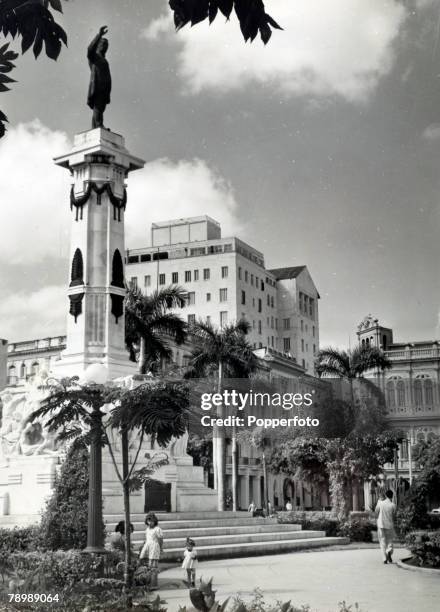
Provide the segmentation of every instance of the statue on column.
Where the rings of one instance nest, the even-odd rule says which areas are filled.
[[[93,110],[92,124],[92,128],[104,127],[103,122],[103,117],[106,106],[110,103],[111,83],[111,77],[109,65],[105,56],[109,46],[108,39],[103,37],[108,31],[107,26],[102,26],[99,32],[89,45],[87,55],[91,72],[87,103],[89,107]]]

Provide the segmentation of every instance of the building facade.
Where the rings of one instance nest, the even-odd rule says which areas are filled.
[[[200,319],[207,320],[220,327],[245,317],[251,326],[248,339],[255,349],[270,348],[291,357],[310,374],[314,374],[314,355],[319,349],[319,325],[318,304],[319,294],[305,265],[271,270],[265,267],[264,255],[238,238],[222,238],[220,225],[213,219],[203,216],[156,223],[151,226],[151,247],[126,251],[126,276],[129,283],[147,293],[171,285],[181,285],[187,292],[187,302],[180,314],[190,323]],[[184,365],[185,352],[175,355],[178,365]]]

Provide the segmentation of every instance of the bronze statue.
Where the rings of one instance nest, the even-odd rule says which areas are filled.
[[[92,128],[103,127],[103,117],[106,106],[110,103],[111,81],[111,76],[108,62],[105,56],[108,49],[108,41],[104,36],[108,31],[107,26],[102,26],[99,32],[89,45],[87,55],[91,71],[91,75],[87,101],[88,106],[93,110]]]

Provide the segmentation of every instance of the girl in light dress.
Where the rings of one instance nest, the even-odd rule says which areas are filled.
[[[150,512],[145,518],[145,522],[147,526],[145,534],[145,541],[140,554],[140,560],[147,559],[148,564],[151,574],[150,588],[157,588],[158,584],[157,575],[158,577],[158,565],[161,554],[163,550],[163,533],[161,529],[158,525],[158,519],[154,513]]]
[[[196,568],[198,563],[197,558],[197,553],[195,547],[195,541],[188,537],[186,544],[186,548],[184,552],[184,557],[182,565],[182,569],[186,569],[187,578],[187,582],[189,587],[195,587],[196,573]]]

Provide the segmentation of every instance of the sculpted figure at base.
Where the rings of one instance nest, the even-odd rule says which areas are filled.
[[[92,124],[92,128],[104,127],[103,122],[104,112],[106,107],[110,102],[111,84],[111,77],[109,65],[105,56],[109,45],[108,41],[104,36],[107,32],[107,27],[103,25],[97,35],[89,45],[87,55],[91,72],[87,103],[89,107],[93,110]]]

